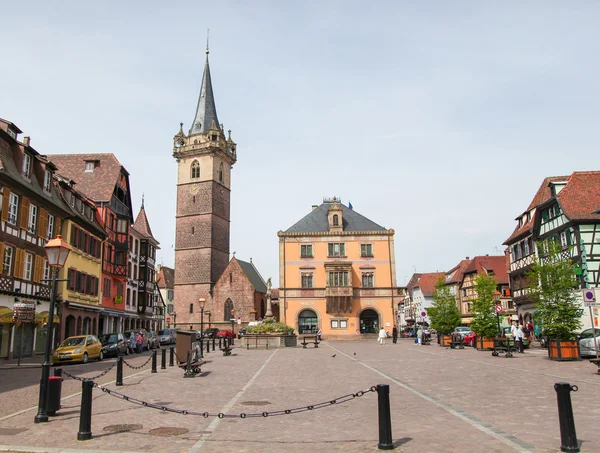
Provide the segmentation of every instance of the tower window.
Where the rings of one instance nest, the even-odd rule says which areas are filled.
[[[194,160],[191,166],[191,178],[193,179],[200,178],[200,166],[198,161],[196,160]]]
[[[232,283],[232,273],[229,273],[229,282]]]
[[[223,182],[223,165],[221,162],[219,169],[219,182]]]
[[[192,226],[192,227],[191,231],[193,236],[195,233],[195,227]]]
[[[193,198],[192,202],[193,201],[194,204],[196,200],[196,196],[194,194]]]
[[[339,219],[337,214],[334,214],[333,217],[333,225],[335,226],[339,226]]]

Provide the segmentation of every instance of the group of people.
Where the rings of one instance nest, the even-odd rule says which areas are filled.
[[[524,353],[524,339],[527,338],[531,343],[533,334],[533,326],[530,322],[526,326],[518,325],[516,321],[512,321],[511,334],[515,340],[515,345],[518,349],[518,353]]]
[[[382,327],[379,332],[377,341],[382,345],[384,345],[388,336],[387,331]],[[416,339],[415,344],[422,345],[425,334],[424,333],[422,327],[419,327],[416,333]],[[398,330],[395,325],[392,330],[392,340],[395,345],[397,343],[398,335]]]
[[[143,349],[143,336],[141,332],[136,332],[138,333],[132,332],[128,340],[128,345],[129,353],[133,355],[134,352],[141,353]]]

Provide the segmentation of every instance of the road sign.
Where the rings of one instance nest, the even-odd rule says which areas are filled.
[[[14,303],[13,322],[35,322],[36,303],[16,302],[18,303]]]
[[[496,312],[498,313],[502,313],[503,309],[501,304],[497,304],[496,307]]]
[[[587,307],[596,307],[597,303],[595,291],[594,289],[584,289],[582,290],[584,306]]]
[[[421,311],[421,316],[424,317],[428,314],[424,311],[422,313]]]
[[[171,319],[170,317],[167,317],[166,320],[167,323],[170,323]]]

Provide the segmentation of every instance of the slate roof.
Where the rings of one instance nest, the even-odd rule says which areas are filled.
[[[267,287],[265,282],[255,267],[252,262],[246,262],[233,257],[238,262],[243,271],[246,275],[256,291],[263,293],[267,293]]]
[[[145,239],[149,239],[153,241],[157,244],[159,243],[154,237],[151,230],[146,214],[144,207],[142,207],[139,212],[137,217],[132,227]]]
[[[64,177],[74,180],[77,184],[77,189],[95,202],[110,202],[114,190],[122,168],[127,173],[114,154],[110,153],[104,154],[56,154],[47,156],[58,166],[58,173]],[[90,172],[86,172],[86,161],[95,161],[100,164]]]
[[[216,126],[220,127],[217,115],[211,79],[208,55],[208,50],[205,65],[201,86],[196,113],[189,132],[189,136],[203,133],[207,133],[211,128],[213,120]]]
[[[445,278],[445,273],[441,272],[442,273],[425,273],[421,275],[421,276],[415,284],[413,288],[420,288],[422,294],[426,297],[431,297],[435,290],[435,285],[440,278]]]
[[[286,230],[285,233],[325,232],[329,232],[328,214],[328,210],[332,203],[328,202],[324,202],[291,227]],[[338,203],[342,210],[342,222],[344,231],[358,232],[359,231],[388,231],[384,228],[355,211],[340,203]]]
[[[478,275],[488,275],[492,270],[498,284],[506,285],[509,284],[509,276],[506,265],[507,255],[495,256],[487,256],[477,256],[472,259],[470,265],[464,272],[465,274],[470,273],[477,272]]]
[[[159,288],[163,288],[174,289],[174,269],[165,266],[161,266],[160,271],[157,276],[157,284]]]
[[[451,277],[446,280],[446,284],[458,283],[462,282],[464,273],[471,263],[472,260],[468,258],[460,261],[460,263],[446,273],[446,275],[451,275]]]

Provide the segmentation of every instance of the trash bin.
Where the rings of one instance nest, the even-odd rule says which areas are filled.
[[[61,398],[62,380],[63,380],[61,376],[50,376],[49,379],[48,397],[47,404],[47,414],[53,417],[60,408],[61,408],[60,404]]]

